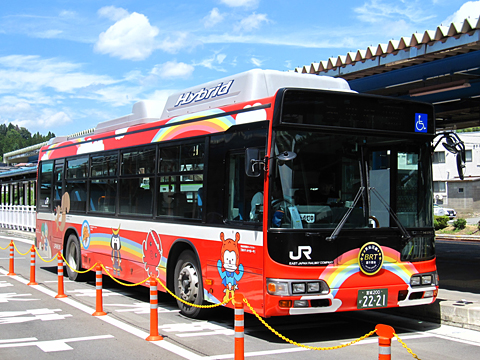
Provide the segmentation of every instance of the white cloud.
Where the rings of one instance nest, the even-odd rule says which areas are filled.
[[[9,55],[11,56],[0,57],[0,94],[4,93],[24,91],[30,93],[46,88],[51,88],[61,92],[69,92],[94,85],[110,85],[117,81],[107,76],[89,74],[79,71],[81,65],[54,59],[43,59],[38,56]]]
[[[259,0],[221,0],[222,3],[228,6],[233,7],[240,7],[255,8],[258,6]]]
[[[244,18],[234,27],[238,31],[250,31],[254,30],[259,29],[263,22],[264,23],[268,23],[269,21],[266,14],[258,14],[254,13],[249,16],[245,18]]]
[[[163,41],[158,44],[156,47],[168,53],[174,54],[178,52],[179,50],[184,49],[190,48],[194,45],[188,33],[184,32],[176,32],[171,35],[164,37]]]
[[[100,8],[97,12],[99,16],[107,18],[113,21],[118,21],[129,16],[129,12],[127,10],[113,6],[107,6]]]
[[[157,27],[150,25],[148,18],[144,15],[135,12],[119,20],[106,31],[101,33],[95,46],[95,50],[100,53],[106,54],[123,59],[134,60],[143,60],[149,57],[155,49],[155,38],[159,32]]]
[[[58,128],[68,124],[72,123],[72,118],[63,111],[56,111],[49,109],[44,109],[39,113],[31,109],[23,109],[28,111],[21,112],[17,112],[16,117],[8,119],[10,122],[21,127],[25,127],[31,131],[39,131],[31,129],[37,129],[39,128],[49,130],[53,128]]]
[[[161,64],[155,65],[151,72],[153,75],[157,75],[161,78],[186,78],[190,77],[194,70],[194,66],[181,62],[171,61]]]
[[[201,66],[205,67],[209,69],[213,69],[219,71],[225,72],[226,70],[222,67],[217,66],[221,65],[227,56],[226,54],[220,53],[216,53],[211,56],[211,57],[204,59],[203,60],[199,62],[194,64],[196,66]]]
[[[223,21],[223,20],[225,16],[219,12],[218,8],[213,8],[209,14],[209,15],[204,18],[204,24],[206,28],[209,28],[214,26]]]
[[[404,0],[400,2],[392,0],[369,0],[361,6],[354,8],[354,12],[358,13],[358,18],[362,21],[372,23],[383,23],[387,20],[392,19],[398,20],[401,18],[416,23],[421,23],[434,17],[429,10],[427,11],[423,3],[415,0]]]
[[[253,57],[249,60],[253,63],[252,64],[258,67],[262,67],[261,66],[263,62],[261,60],[254,57]]]
[[[219,64],[223,63],[223,62],[227,56],[226,54],[217,54],[216,59]]]
[[[466,18],[471,17],[477,18],[480,14],[480,1],[468,1],[461,6],[460,9],[443,21],[442,24],[446,26],[453,22],[463,22]]]

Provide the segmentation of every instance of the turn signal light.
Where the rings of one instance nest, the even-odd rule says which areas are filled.
[[[292,306],[292,300],[279,300],[279,307],[287,308],[291,308]]]

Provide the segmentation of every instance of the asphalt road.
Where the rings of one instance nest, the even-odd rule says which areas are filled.
[[[233,359],[234,344],[233,311],[225,308],[212,310],[207,320],[194,320],[185,318],[178,313],[175,302],[171,297],[163,293],[159,294],[159,331],[166,339],[150,343],[144,339],[149,335],[149,292],[147,288],[122,286],[103,276],[104,290],[103,307],[108,316],[96,317],[91,315],[95,309],[95,286],[93,274],[87,282],[70,282],[65,279],[65,292],[69,298],[62,300],[54,298],[58,290],[57,283],[56,264],[38,264],[36,280],[39,286],[28,286],[29,274],[29,257],[15,254],[15,277],[8,276],[8,250],[0,251],[0,359],[102,359]],[[277,331],[299,343],[317,347],[331,347],[345,344],[373,330],[376,324],[382,323],[390,325],[420,359],[476,359],[480,342],[479,332],[413,320],[374,311],[357,312],[306,316],[272,318],[266,319]],[[301,359],[378,359],[378,339],[375,335],[352,346],[330,351],[308,351],[285,342],[271,332],[252,315],[245,315],[245,357],[251,359],[278,359],[282,360]],[[392,359],[412,359],[411,355],[395,340],[392,347]],[[19,252],[27,252],[30,245],[16,241]],[[0,237],[0,247],[6,247],[9,241]],[[443,254],[442,243],[439,249]]]
[[[448,241],[436,240],[437,266],[440,281],[440,287],[445,289],[475,293],[480,295],[480,242],[452,241]]]

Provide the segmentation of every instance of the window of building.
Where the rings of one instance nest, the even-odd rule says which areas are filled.
[[[439,163],[445,163],[445,152],[443,151],[435,151],[433,155],[433,162],[434,164]]]
[[[472,150],[466,150],[465,153],[465,161],[468,162],[472,162]]]
[[[443,181],[434,181],[433,184],[434,192],[446,192],[446,183]]]

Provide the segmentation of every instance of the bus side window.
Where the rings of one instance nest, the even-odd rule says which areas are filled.
[[[227,219],[235,221],[258,222],[262,222],[263,206],[263,177],[247,177],[245,171],[245,157],[244,152],[240,153],[234,153],[230,154],[228,162],[228,174],[227,199],[228,203],[227,208]]]

